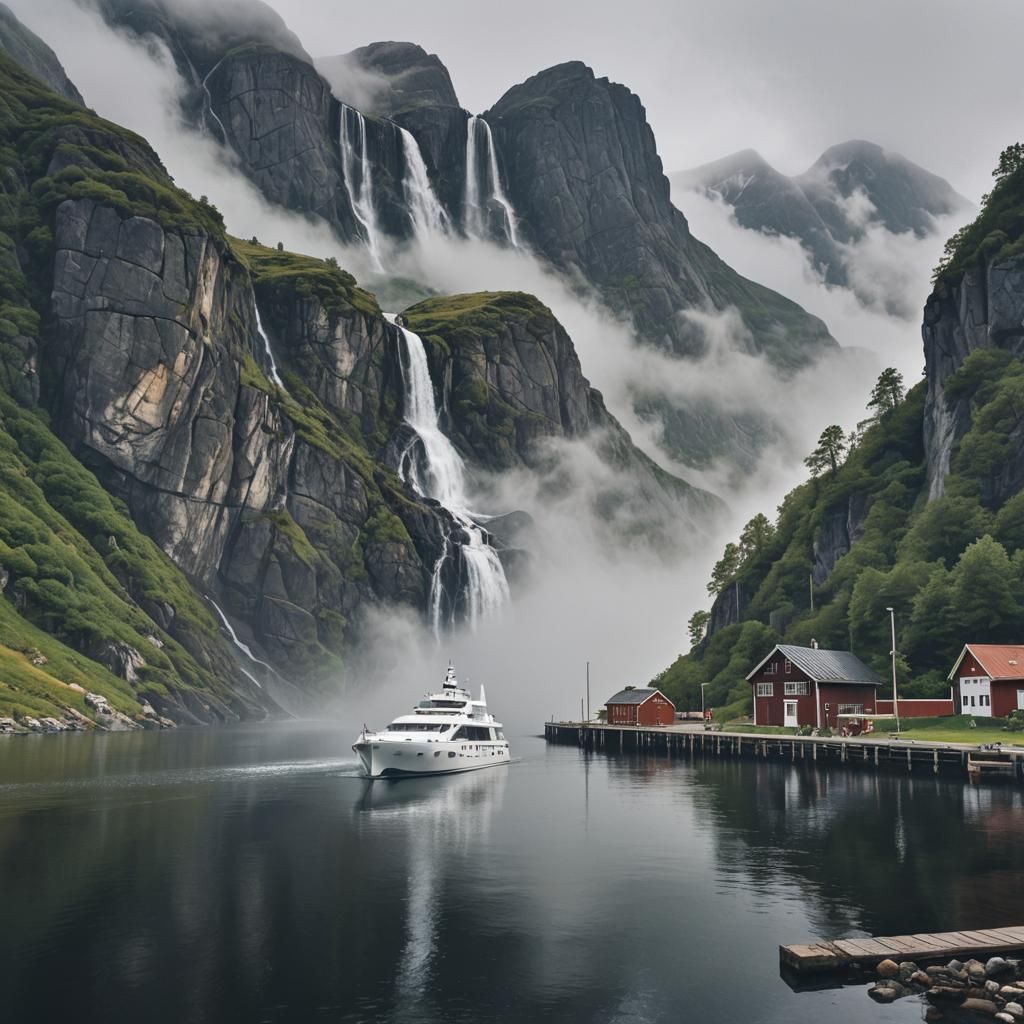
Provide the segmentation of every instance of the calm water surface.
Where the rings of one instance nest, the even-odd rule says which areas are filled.
[[[897,933],[1024,924],[1024,811],[1021,790],[780,764],[668,761],[661,755],[593,756],[528,737],[513,738],[514,765],[446,779],[367,783],[358,778],[348,747],[354,730],[333,724],[167,733],[10,739],[0,745],[0,1015],[9,1022],[474,1022],[785,1022],[921,1020],[915,999],[884,1008],[871,1003],[862,987],[794,993],[778,975],[777,945],[814,936]]]

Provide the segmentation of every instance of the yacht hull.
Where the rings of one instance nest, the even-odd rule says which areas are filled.
[[[502,741],[470,743],[425,742],[370,739],[355,743],[352,749],[360,759],[364,774],[370,778],[389,778],[452,774],[480,770],[497,765],[510,763],[508,744]]]

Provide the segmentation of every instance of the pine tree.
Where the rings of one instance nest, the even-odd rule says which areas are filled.
[[[706,610],[699,610],[692,615],[688,622],[688,629],[691,646],[691,650],[699,645],[705,636],[707,626],[711,617],[710,612]]]
[[[708,594],[719,595],[732,580],[741,565],[741,553],[738,545],[730,542],[725,547],[722,558],[716,563],[712,571],[711,579],[707,586]]]
[[[753,556],[759,555],[763,550],[774,534],[775,530],[774,526],[763,513],[757,513],[744,527],[741,533],[739,544],[741,554],[744,561]]]
[[[833,477],[836,473],[843,455],[847,449],[847,442],[842,428],[837,425],[829,425],[820,435],[817,448],[803,461],[814,477],[819,476],[825,469],[829,469]]]
[[[894,367],[888,367],[882,371],[871,393],[867,406],[868,410],[874,410],[876,416],[880,416],[898,407],[905,397],[904,379],[901,373]]]

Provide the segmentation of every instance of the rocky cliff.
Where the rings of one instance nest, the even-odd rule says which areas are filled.
[[[640,99],[625,87],[596,77],[586,64],[572,62],[548,69],[509,90],[485,116],[492,126],[504,163],[509,193],[531,243],[557,267],[583,273],[613,308],[631,315],[643,339],[683,355],[701,355],[706,342],[700,329],[678,314],[685,309],[739,309],[756,348],[779,366],[802,365],[835,344],[823,323],[783,297],[736,274],[709,249],[691,235],[685,218],[671,203],[669,185]]]
[[[406,323],[429,343],[433,378],[444,382],[444,416],[447,432],[476,465],[493,472],[525,467],[544,474],[552,466],[551,440],[564,439],[590,443],[604,469],[604,479],[591,482],[594,509],[611,522],[619,517],[635,533],[643,523],[648,544],[679,543],[680,534],[702,535],[724,505],[716,498],[667,473],[635,447],[627,432],[607,410],[600,392],[589,386],[571,339],[548,308],[531,295],[503,292],[431,298],[403,312]]]
[[[45,42],[25,27],[13,14],[5,4],[0,3],[0,51],[5,53],[25,70],[66,98],[77,103],[84,103],[81,94],[70,80],[55,53]]]
[[[94,595],[70,595],[55,618],[51,585],[31,553],[39,535],[34,527],[6,537],[4,584],[24,619],[101,663],[131,686],[121,701],[145,699],[173,717],[222,717],[277,707],[272,693],[289,702],[337,668],[361,609],[375,601],[424,608],[431,572],[452,525],[443,511],[418,501],[376,457],[397,425],[400,394],[396,330],[383,320],[374,300],[335,266],[228,240],[216,212],[173,188],[159,162],[140,139],[58,100],[4,64],[0,68],[13,102],[6,129],[34,142],[24,163],[8,148],[6,233],[2,362],[7,394],[48,409],[54,430],[95,478],[69,459],[68,471],[102,483],[116,498],[90,559],[103,558],[94,572],[109,573],[134,544],[127,582],[132,621],[155,642],[132,642],[108,617],[84,630],[70,625],[72,608],[91,615]],[[262,662],[244,656],[237,666],[211,605],[202,596],[215,598]],[[96,533],[66,487],[57,511]],[[265,306],[267,331],[279,338],[277,357],[260,321],[257,302]],[[157,543],[140,549],[135,524]],[[198,688],[202,706],[189,702]]]

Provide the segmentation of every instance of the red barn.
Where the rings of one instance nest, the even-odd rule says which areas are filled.
[[[755,725],[837,727],[839,714],[875,714],[876,689],[882,682],[875,673],[850,652],[778,644],[746,678],[752,684]]]
[[[980,717],[1006,717],[1011,711],[1024,708],[1024,645],[1008,645],[968,644],[964,648],[949,676],[954,689],[954,703],[959,713]]]
[[[675,705],[656,688],[627,687],[610,698],[606,703],[608,724],[649,726],[666,726],[673,723],[675,714]]]

